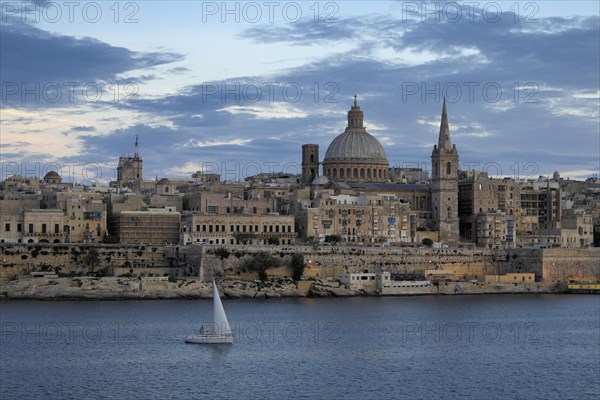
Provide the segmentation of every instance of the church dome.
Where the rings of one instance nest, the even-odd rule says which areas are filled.
[[[348,124],[344,132],[335,138],[328,147],[323,161],[324,175],[334,181],[357,182],[385,182],[387,178],[388,161],[384,149],[377,139],[368,133],[363,125],[364,115],[357,103],[356,95],[354,103],[348,114]]]
[[[58,184],[62,182],[62,179],[60,175],[55,171],[49,171],[44,177],[43,179],[44,183],[49,184]]]
[[[347,130],[334,139],[326,151],[325,160],[330,162],[337,161],[388,163],[384,149],[377,139],[365,131]]]

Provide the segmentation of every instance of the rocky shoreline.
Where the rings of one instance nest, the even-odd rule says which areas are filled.
[[[64,278],[31,278],[15,280],[0,285],[0,300],[150,300],[183,299],[212,299],[211,283],[193,279],[179,279],[171,281],[158,278],[119,278],[107,277],[103,278],[87,277]],[[278,279],[266,282],[234,280],[227,279],[218,282],[219,289],[224,299],[259,299],[313,297],[335,297],[380,296],[375,290],[351,289],[336,281],[318,279],[296,283],[289,279]],[[518,293],[559,293],[563,291],[559,286],[538,284],[526,287],[509,285],[473,284],[466,287],[463,283],[460,295],[483,294]],[[452,295],[457,294],[453,284],[439,285],[430,292],[420,295]]]

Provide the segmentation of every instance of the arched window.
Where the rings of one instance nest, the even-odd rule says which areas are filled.
[[[342,168],[340,168],[339,174],[340,178],[343,178],[344,176],[344,169]]]
[[[451,175],[451,172],[452,166],[450,162],[447,162],[446,167],[446,171],[447,175]]]
[[[369,167],[367,170],[367,178],[371,178],[371,170]]]
[[[438,166],[437,162],[434,162],[433,165],[432,169],[432,173],[433,177],[436,177],[438,174]]]
[[[356,168],[354,168],[353,173],[354,178],[357,178],[358,176],[358,169]]]
[[[313,163],[314,161],[314,154],[310,154],[310,162]]]
[[[365,172],[364,168],[361,168],[360,171],[360,177],[363,178],[364,178],[365,174]]]

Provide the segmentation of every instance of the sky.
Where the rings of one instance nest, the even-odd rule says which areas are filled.
[[[56,169],[65,180],[86,184],[115,180],[118,157],[133,154],[137,134],[144,163],[144,179],[187,179],[196,171],[220,173],[223,179],[240,180],[252,174],[273,172],[300,173],[301,144],[319,144],[321,161],[330,142],[346,128],[346,115],[356,94],[365,116],[366,129],[382,143],[391,166],[430,168],[431,149],[437,141],[443,99],[446,95],[452,141],[457,146],[462,170],[488,171],[489,175],[524,179],[551,175],[555,171],[572,179],[584,179],[600,173],[600,3],[596,1],[481,1],[469,2],[423,1],[295,1],[220,2],[170,1],[1,1],[0,6],[0,123],[1,179],[12,175],[39,176]]]

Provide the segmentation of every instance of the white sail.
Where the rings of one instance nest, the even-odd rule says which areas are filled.
[[[231,334],[231,330],[221,301],[219,295],[214,278],[212,282],[213,286],[213,305],[215,332],[221,335],[226,335]]]

